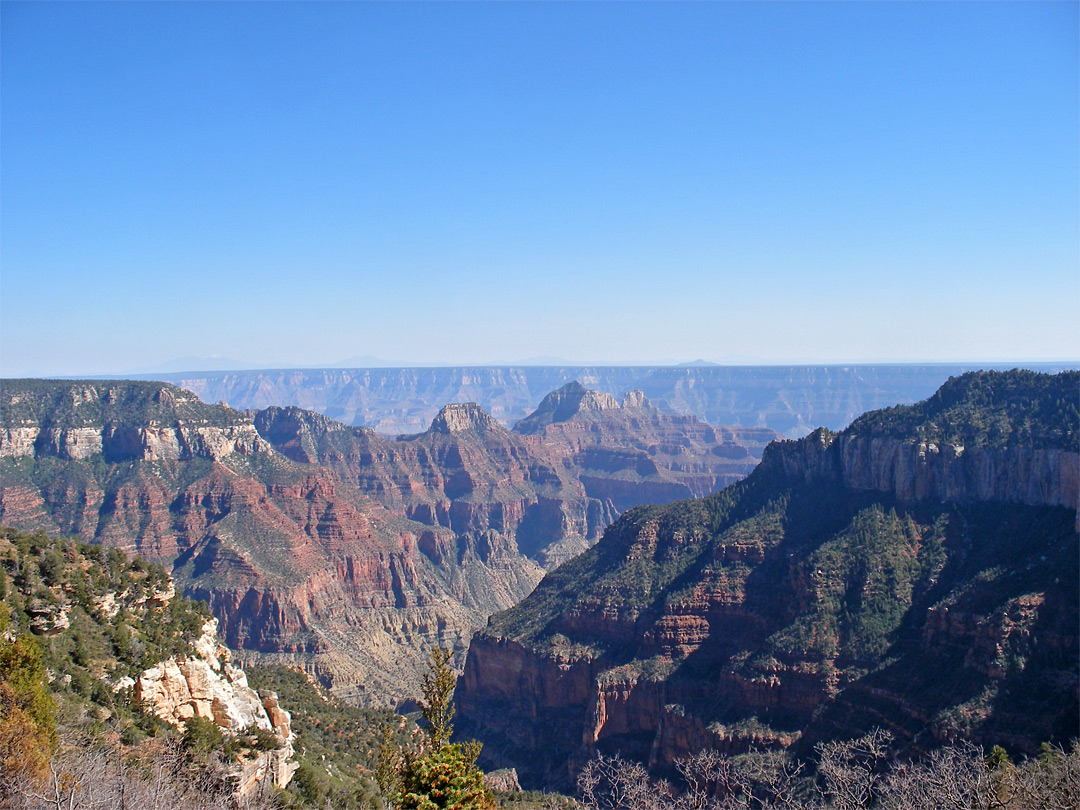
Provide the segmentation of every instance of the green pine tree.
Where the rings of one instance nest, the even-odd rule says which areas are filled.
[[[422,683],[423,702],[422,713],[427,722],[425,730],[429,742],[419,752],[398,750],[394,744],[388,727],[384,728],[377,777],[382,791],[399,810],[495,810],[495,798],[484,784],[482,772],[474,765],[482,747],[476,742],[450,744],[449,740],[453,730],[450,721],[455,713],[452,698],[457,679],[449,665],[451,654],[449,650],[435,649]]]
[[[428,724],[427,729],[435,748],[448,744],[453,732],[451,721],[455,712],[452,698],[456,683],[456,676],[450,667],[451,653],[448,649],[436,648],[432,653],[428,671],[423,677],[422,685],[423,701],[422,713]]]
[[[483,774],[460,744],[446,744],[406,763],[401,776],[401,786],[397,804],[401,810],[492,810],[496,807],[494,797],[483,783]]]

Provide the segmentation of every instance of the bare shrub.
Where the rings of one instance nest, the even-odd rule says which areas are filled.
[[[642,765],[617,757],[596,756],[582,771],[577,784],[585,810],[764,810],[769,807],[790,810],[928,810],[1076,810],[1080,805],[1080,742],[1068,748],[1045,746],[1041,755],[1014,766],[1000,750],[988,760],[981,748],[966,742],[941,748],[914,762],[896,761],[890,757],[891,734],[876,730],[858,739],[819,744],[816,781],[810,778],[810,766],[778,750],[758,751],[732,758],[708,749],[677,761],[674,765],[682,780],[678,791],[666,782],[653,780]]]
[[[578,787],[585,810],[740,810],[754,808],[787,808],[794,810],[806,806],[800,802],[801,776],[804,765],[778,750],[755,752],[733,759],[708,749],[674,763],[685,784],[681,794],[665,781],[653,781],[643,765],[620,758],[598,755],[587,764],[578,777]]]
[[[678,799],[679,810],[706,810],[717,805],[717,801],[735,796],[739,788],[739,781],[734,764],[731,759],[712,749],[707,749],[690,756],[677,760],[675,766],[687,786]]]
[[[578,778],[578,787],[585,810],[676,810],[670,787],[666,782],[654,782],[642,764],[623,759],[619,756],[607,757],[599,754],[586,764]]]
[[[823,793],[831,808],[838,810],[858,810],[871,807],[876,797],[893,737],[889,731],[877,729],[857,739],[822,743],[816,747],[819,756],[818,773],[824,784]]]
[[[1008,803],[1000,806],[1030,810],[1074,810],[1080,806],[1080,742],[1074,741],[1070,749],[1045,745],[1039,757],[1030,759],[1020,765],[1005,768],[997,788],[997,797]]]
[[[982,749],[967,742],[933,751],[925,761],[911,763],[898,763],[888,774],[881,785],[879,806],[884,810],[921,810],[925,808],[937,808],[941,810],[969,810],[976,807],[992,807],[992,775],[985,762]]]
[[[220,754],[211,755],[206,762],[193,768],[177,741],[170,739],[147,740],[133,756],[118,745],[99,740],[67,740],[50,762],[44,778],[25,778],[7,786],[0,802],[2,810],[205,810],[209,808],[231,808],[235,810],[269,810],[277,805],[269,789],[250,797],[236,797],[227,775],[226,763]]]
[[[755,751],[736,760],[735,774],[741,803],[729,806],[741,808],[799,808],[806,806],[800,797],[801,775],[805,767],[803,763],[790,757],[785,751],[775,750]]]

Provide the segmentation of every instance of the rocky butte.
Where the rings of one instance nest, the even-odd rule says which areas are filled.
[[[0,523],[24,529],[60,533],[134,552],[169,566],[185,594],[209,602],[226,644],[273,661],[300,664],[343,696],[369,703],[404,700],[418,694],[418,679],[433,645],[448,646],[463,653],[469,638],[491,613],[515,605],[555,565],[590,547],[620,512],[636,504],[706,494],[749,473],[774,435],[769,429],[721,428],[654,410],[640,393],[630,393],[623,404],[573,385],[551,395],[521,431],[510,431],[475,404],[447,404],[422,433],[390,438],[295,407],[245,411],[205,403],[185,389],[150,382],[4,380],[0,392]]]
[[[1030,753],[1043,741],[1067,741],[1080,733],[1078,640],[1080,636],[1077,509],[1080,492],[1080,372],[1046,375],[1015,371],[974,373],[951,379],[925,402],[867,413],[839,434],[821,429],[800,440],[773,442],[750,477],[706,498],[629,510],[586,552],[549,573],[527,600],[492,619],[473,639],[457,695],[460,730],[483,741],[487,767],[515,763],[525,787],[567,786],[574,771],[596,751],[617,752],[663,769],[679,756],[708,746],[732,754],[757,746],[784,746],[803,756],[819,740],[850,737],[884,726],[912,753],[962,738]]]

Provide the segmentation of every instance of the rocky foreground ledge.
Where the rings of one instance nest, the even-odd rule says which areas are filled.
[[[185,658],[170,658],[146,670],[132,684],[134,702],[164,721],[182,729],[186,721],[196,717],[213,722],[226,734],[249,733],[257,729],[275,734],[279,748],[240,758],[237,794],[245,797],[268,780],[281,790],[287,786],[298,766],[294,759],[291,715],[279,705],[277,695],[271,691],[256,691],[249,687],[244,670],[231,664],[231,653],[217,638],[217,619],[205,623],[201,637],[194,644],[195,655]]]

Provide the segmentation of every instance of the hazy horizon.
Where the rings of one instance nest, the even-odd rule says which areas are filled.
[[[331,371],[348,370],[532,368],[579,368],[588,369],[611,368],[815,368],[876,367],[956,367],[1000,370],[1014,367],[1038,370],[1048,367],[1073,370],[1080,368],[1080,359],[1059,358],[1039,359],[913,361],[883,361],[861,360],[766,362],[704,361],[636,362],[574,361],[548,358],[515,362],[441,363],[379,361],[366,364],[342,363],[314,365],[235,365],[208,366],[164,364],[156,368],[65,374],[0,374],[0,379],[148,379],[158,375],[165,377],[184,375],[305,371]]]

